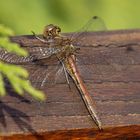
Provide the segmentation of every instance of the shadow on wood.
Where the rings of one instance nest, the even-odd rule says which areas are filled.
[[[75,139],[73,138],[82,139],[128,139],[140,139],[140,93],[139,95],[140,87],[140,35],[140,30],[131,30],[125,31],[113,31],[92,33],[88,33],[73,45],[80,45],[80,52],[77,56],[78,60],[78,67],[81,73],[81,75],[92,97],[96,100],[97,110],[102,122],[104,130],[101,133],[91,119],[87,111],[75,86],[71,81],[72,90],[69,90],[63,75],[59,82],[54,85],[46,82],[44,87],[42,89],[47,95],[48,99],[42,103],[37,102],[27,95],[23,98],[17,96],[9,90],[9,95],[1,99],[2,108],[1,110],[0,117],[3,122],[1,122],[1,136],[6,139],[44,139],[50,138],[51,139]],[[26,65],[22,65],[29,71],[31,80],[34,86],[38,86],[41,82],[41,78],[47,66],[34,65],[30,63]],[[42,46],[44,45],[32,36],[28,36],[23,36],[11,37],[11,40],[18,43],[24,48],[31,47]],[[24,128],[21,128],[23,123]],[[0,59],[3,59],[1,55]]]

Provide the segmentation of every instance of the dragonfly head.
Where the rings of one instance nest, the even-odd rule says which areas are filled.
[[[54,39],[55,37],[60,35],[61,29],[61,28],[55,25],[51,24],[50,24],[46,26],[45,27],[43,31],[43,37],[46,39]]]

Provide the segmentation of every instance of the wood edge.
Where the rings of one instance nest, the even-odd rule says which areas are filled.
[[[95,140],[94,139],[106,140],[104,139],[114,139],[118,138],[120,139],[122,138],[129,139],[133,138],[134,139],[140,138],[140,125],[135,125],[131,126],[127,126],[112,128],[104,128],[103,132],[96,129],[91,128],[89,129],[80,129],[66,130],[62,130],[47,132],[38,133],[30,134],[25,134],[27,135],[22,134],[18,134],[7,136],[0,136],[0,139],[3,140],[22,140],[26,139],[30,140],[43,139],[52,139],[56,140],[59,139],[63,140],[70,139],[78,139],[82,140],[89,139]]]

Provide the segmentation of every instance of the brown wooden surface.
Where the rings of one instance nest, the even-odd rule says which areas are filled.
[[[88,33],[78,42],[74,44],[78,46],[79,42],[81,47],[78,57],[78,67],[81,73],[81,75],[91,95],[96,102],[97,106],[97,110],[102,122],[104,130],[100,132],[91,119],[76,88],[71,80],[71,84],[72,90],[70,90],[65,82],[63,75],[58,84],[52,85],[46,83],[42,90],[44,90],[48,97],[46,102],[40,103],[34,100],[27,95],[24,97],[20,97],[13,93],[13,91],[9,89],[9,95],[1,99],[0,106],[0,118],[1,138],[6,139],[39,139],[87,139],[140,139],[140,45],[140,30],[131,30],[127,31],[113,31],[94,33]],[[41,46],[45,45],[41,43],[32,36],[20,36],[16,37],[12,37],[11,40],[20,44],[24,47],[28,46],[32,47],[37,46]],[[24,65],[30,73],[34,85],[38,85],[40,81],[39,76],[41,76],[40,71],[44,71],[47,67],[42,67],[38,65],[34,65],[28,64],[29,65]],[[35,70],[37,74],[33,74]]]

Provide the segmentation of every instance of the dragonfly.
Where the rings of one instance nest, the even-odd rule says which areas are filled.
[[[35,38],[44,44],[42,47],[28,47],[27,49],[29,53],[29,56],[25,57],[20,57],[13,54],[9,54],[6,50],[1,50],[1,59],[10,63],[20,64],[32,62],[39,63],[47,63],[48,60],[52,60],[55,58],[60,67],[61,64],[61,70],[59,69],[55,71],[57,76],[59,75],[60,71],[62,71],[63,71],[68,85],[70,89],[70,85],[69,76],[71,77],[80,93],[86,107],[91,117],[99,129],[102,130],[102,125],[100,119],[97,114],[95,101],[91,98],[89,93],[81,77],[80,72],[77,67],[76,62],[77,56],[81,47],[73,45],[85,32],[85,31],[89,31],[89,26],[91,29],[92,23],[94,26],[93,22],[99,21],[102,25],[103,29],[105,29],[106,28],[103,22],[100,18],[95,16],[90,19],[84,27],[83,29],[82,27],[83,32],[80,31],[73,35],[69,37],[64,35],[62,35],[60,27],[56,25],[52,24],[45,26],[42,37],[38,36],[32,31],[33,34]],[[43,86],[46,80],[50,79],[50,82],[52,79],[51,74],[47,73],[42,81],[41,86]]]

